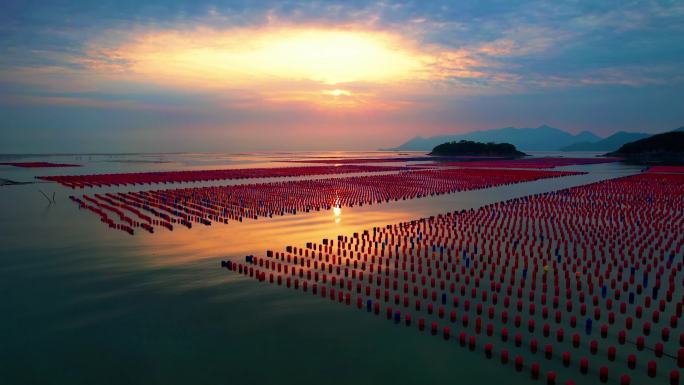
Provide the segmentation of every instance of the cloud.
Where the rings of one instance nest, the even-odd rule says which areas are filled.
[[[98,42],[91,42],[83,57],[74,60],[92,70],[123,73],[141,77],[141,81],[186,82],[189,86],[212,87],[225,85],[284,80],[301,80],[332,84],[364,81],[369,82],[400,81],[414,76],[422,67],[421,59],[407,48],[398,36],[383,32],[369,31],[351,31],[334,28],[285,28],[261,28],[220,30],[204,28],[189,30],[162,30],[131,37],[116,47],[102,48]]]
[[[0,103],[7,105],[46,105],[71,107],[89,107],[101,109],[144,111],[175,112],[186,110],[186,108],[181,106],[173,106],[156,103],[147,103],[134,100],[121,99],[119,100],[105,100],[92,97],[64,96],[49,96],[16,96],[9,98],[0,97]]]
[[[663,125],[681,126],[683,112],[684,84],[684,3],[655,1],[622,2],[452,1],[293,1],[199,0],[191,2],[170,0],[126,1],[103,0],[84,2],[66,0],[35,3],[8,2],[0,16],[0,128],[20,138],[33,130],[112,130],[115,125],[128,128],[142,139],[166,129],[180,136],[184,128],[235,142],[259,143],[258,133],[285,143],[289,135],[302,134],[337,139],[336,143],[359,144],[342,137],[347,133],[366,137],[369,148],[394,144],[379,142],[389,138],[518,124],[538,125],[541,121],[558,122],[589,130],[596,113],[587,102],[602,106],[601,124],[628,129],[630,124],[648,124],[636,117],[637,111]]]
[[[281,25],[268,27],[215,29],[206,27],[135,31],[108,31],[85,42],[82,53],[62,55],[63,66],[56,65],[14,68],[6,77],[27,79],[32,83],[54,89],[66,88],[78,90],[79,85],[85,88],[110,89],[124,83],[154,86],[177,90],[213,93],[219,95],[230,93],[249,93],[261,96],[263,102],[307,102],[320,107],[377,109],[385,110],[407,105],[406,101],[400,102],[402,95],[439,91],[439,83],[456,79],[498,79],[483,70],[496,70],[481,59],[476,49],[450,49],[434,44],[422,44],[399,33],[380,30],[318,26],[300,26]],[[325,91],[332,85],[344,89],[354,97],[331,97]],[[459,92],[458,87],[448,92]]]
[[[514,57],[527,56],[537,54],[544,54],[550,49],[558,46],[572,37],[570,33],[565,32],[543,27],[518,27],[505,31],[504,37],[482,44],[479,48],[479,52],[489,56],[498,57]]]
[[[75,45],[57,52],[33,50],[33,62],[46,62],[42,65],[17,66],[25,70],[63,67],[93,82],[134,82],[172,88],[258,90],[266,100],[283,99],[287,88],[300,102],[303,97],[302,89],[308,81],[308,96],[323,95],[320,91],[330,84],[364,83],[377,85],[374,95],[381,98],[396,95],[423,94],[431,90],[437,94],[468,95],[519,92],[547,86],[559,87],[600,82],[596,76],[587,77],[587,72],[599,73],[601,68],[590,61],[577,62],[588,55],[605,55],[602,42],[595,43],[598,29],[617,28],[616,23],[626,20],[636,30],[652,24],[654,19],[665,21],[673,19],[667,12],[679,13],[682,7],[655,2],[613,8],[605,6],[583,7],[562,2],[547,4],[524,2],[518,5],[437,2],[429,4],[406,2],[314,2],[300,3],[279,1],[254,3],[236,1],[215,3],[210,1],[187,6],[176,3],[161,9],[153,2],[144,7],[131,4],[115,11],[107,1],[101,8],[76,7],[71,3],[64,9],[79,15],[75,20],[80,23],[87,13],[103,20],[101,29],[80,37],[68,29],[57,29],[64,38],[78,41]],[[134,10],[139,21],[116,17]],[[578,40],[598,45],[598,53],[589,44],[577,45]],[[618,67],[617,63],[607,63],[606,69]],[[573,54],[577,48],[590,51]]]

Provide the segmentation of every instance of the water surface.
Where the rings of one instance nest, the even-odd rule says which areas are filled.
[[[557,169],[587,171],[588,174],[413,200],[342,209],[339,213],[324,211],[208,226],[176,227],[172,233],[159,228],[154,235],[139,231],[133,236],[106,228],[93,213],[79,209],[67,199],[69,194],[113,191],[117,188],[72,190],[51,182],[0,187],[0,292],[4,294],[0,306],[0,384],[221,384],[317,384],[382,383],[405,384],[471,383],[484,384],[528,383],[529,377],[457,346],[368,314],[315,297],[253,281],[219,268],[219,260],[296,245],[383,225],[481,205],[524,195],[583,184],[638,172],[640,168],[613,163]],[[304,156],[393,156],[397,153],[280,153],[276,154],[178,154],[80,155],[45,157],[23,157],[20,161],[41,160],[84,164],[81,168],[55,169],[20,169],[0,165],[0,178],[32,182],[35,175],[76,174],[243,167],[287,167],[280,161]],[[56,197],[56,204],[49,205],[38,189]],[[174,185],[135,186],[135,190],[167,188]],[[217,184],[248,183],[252,180],[224,181]],[[129,186],[117,190],[134,190]]]

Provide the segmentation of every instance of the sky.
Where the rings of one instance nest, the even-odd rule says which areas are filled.
[[[684,126],[684,1],[492,1],[480,0],[448,1],[195,1],[159,0],[25,1],[1,0],[0,5],[0,153],[55,152],[227,151],[322,150],[369,150],[397,145],[413,137],[452,134],[504,127],[536,127],[544,123],[574,133],[589,130],[603,137],[620,130],[656,133]]]

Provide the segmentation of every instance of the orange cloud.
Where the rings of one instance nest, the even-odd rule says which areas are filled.
[[[103,48],[96,41],[79,62],[93,69],[125,73],[148,80],[167,82],[210,88],[286,80],[305,80],[329,85],[353,82],[390,82],[415,78],[425,65],[421,57],[414,52],[397,36],[381,32],[364,32],[329,29],[242,29],[216,30],[203,28],[192,31],[160,31],[134,36],[115,47]]]
[[[142,83],[150,83],[191,90],[215,91],[224,89],[247,90],[261,94],[265,100],[278,101],[307,102],[327,107],[348,108],[391,108],[391,95],[404,94],[420,88],[431,87],[432,82],[452,78],[481,78],[487,75],[476,68],[485,64],[466,50],[451,51],[434,45],[421,45],[398,34],[383,31],[330,28],[269,28],[220,30],[204,28],[188,31],[167,30],[130,34],[116,44],[109,44],[96,40],[91,41],[85,55],[73,60],[92,72],[118,79]]]
[[[507,92],[518,87],[521,78],[505,71],[501,61],[502,57],[542,51],[549,47],[549,41],[538,31],[518,30],[526,39],[512,41],[510,34],[489,43],[452,48],[436,44],[426,44],[395,31],[376,30],[366,26],[280,26],[218,29],[204,27],[184,30],[168,29],[121,31],[114,30],[92,38],[85,44],[82,55],[63,56],[64,66],[19,69],[12,74],[6,73],[0,77],[20,78],[49,90],[61,92],[103,92],[113,94],[152,85],[155,89],[210,95],[208,99],[218,106],[259,109],[269,104],[282,108],[303,107],[335,111],[340,110],[359,112],[397,110],[409,107],[420,108],[424,100],[443,95],[461,96]],[[39,103],[71,104],[72,100],[43,100]],[[73,99],[73,103],[100,104],[110,102],[79,100]]]

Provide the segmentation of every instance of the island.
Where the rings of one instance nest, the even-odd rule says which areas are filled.
[[[492,156],[512,158],[520,158],[528,155],[517,150],[515,146],[509,143],[486,143],[464,140],[448,142],[436,146],[428,155],[449,156]]]
[[[655,135],[639,140],[625,144],[616,151],[606,154],[606,156],[615,156],[623,158],[630,163],[645,164],[660,164],[677,165],[684,164],[684,132],[681,127],[680,129],[673,131]]]

